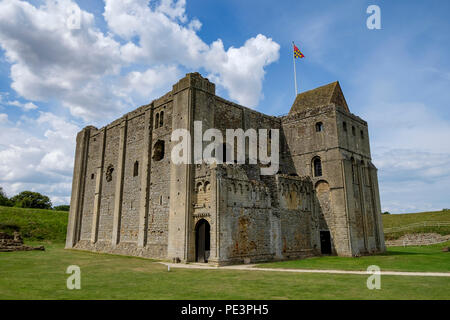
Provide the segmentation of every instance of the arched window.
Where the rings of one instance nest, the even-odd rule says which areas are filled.
[[[360,133],[361,139],[364,139],[364,134],[363,130],[360,130]]]
[[[347,126],[346,122],[343,122],[343,129],[346,133],[347,131]]]
[[[153,154],[152,159],[156,161],[159,161],[163,159],[164,158],[165,146],[165,142],[162,140],[158,140],[154,145],[153,150]]]
[[[139,170],[139,163],[137,160],[134,164],[133,173],[133,177],[134,177],[138,176]]]
[[[352,135],[354,136],[356,135],[355,131],[356,133],[355,129],[354,125],[353,127],[352,125]]]
[[[163,126],[164,118],[164,111],[161,111],[160,114],[160,118],[159,127],[162,127]]]
[[[321,159],[319,157],[315,157],[313,161],[314,175],[316,177],[322,176],[322,170]]]
[[[157,113],[155,117],[155,129],[158,128],[159,122],[159,113]]]
[[[320,132],[323,131],[323,123],[321,122],[317,122],[315,126],[316,130],[316,132]]]

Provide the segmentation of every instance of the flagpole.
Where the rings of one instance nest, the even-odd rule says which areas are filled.
[[[294,46],[294,42],[292,42],[293,46],[293,52],[292,50],[293,58],[294,70],[294,74],[295,90],[295,99],[297,96],[297,81],[296,72],[295,57]]]

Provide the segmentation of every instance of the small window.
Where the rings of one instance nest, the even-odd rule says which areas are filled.
[[[361,139],[364,139],[364,134],[363,130],[360,131]]]
[[[227,143],[223,143],[222,148],[222,163],[227,163],[227,156],[230,160],[231,159],[232,153],[230,152],[232,152],[229,145]]]
[[[314,176],[317,177],[318,177],[322,176],[322,172],[321,159],[319,158],[315,158],[313,161],[314,172]]]
[[[356,131],[354,126],[352,126],[352,135],[355,136],[356,135]]]
[[[343,122],[343,129],[346,133],[347,131],[347,126],[346,122]]]
[[[159,200],[159,205],[162,205],[163,203],[163,197],[161,194]]]
[[[159,122],[159,113],[157,113],[155,117],[155,129],[158,128]]]
[[[162,127],[163,126],[164,118],[164,111],[161,111],[160,114],[160,118],[159,127]]]
[[[91,179],[94,179],[95,176],[93,172],[91,175]]]
[[[134,164],[133,173],[133,177],[134,177],[138,176],[139,170],[139,163],[137,160]]]
[[[316,122],[315,129],[316,127],[316,132],[319,132],[323,131],[323,124],[322,122],[318,122],[317,124]]]
[[[355,183],[357,182],[356,171],[356,165],[355,160],[352,156],[351,158],[352,172],[352,182]]]
[[[163,159],[164,157],[164,150],[165,142],[162,140],[158,140],[154,145],[153,150],[153,154],[152,159],[156,161],[159,161]]]

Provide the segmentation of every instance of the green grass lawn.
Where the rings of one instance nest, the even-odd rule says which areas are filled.
[[[166,267],[154,261],[140,258],[83,252],[63,249],[63,243],[52,244],[46,243],[46,251],[16,252],[0,253],[0,299],[450,299],[450,278],[434,277],[417,277],[381,276],[381,290],[369,290],[366,286],[367,275],[302,274],[275,272],[224,270],[172,269],[169,273]],[[65,285],[68,276],[65,272],[68,265],[78,265],[81,269],[81,290],[68,290]]]
[[[450,222],[450,212],[448,209],[447,211],[425,212],[418,213],[400,214],[396,214],[382,215],[383,227],[385,228],[400,227],[416,223],[427,221],[443,221]],[[425,227],[421,226],[422,227],[415,227],[409,230],[402,231],[389,233],[385,234],[385,239],[390,240],[397,239],[406,234],[411,233],[437,233],[443,235],[450,234],[450,226],[429,226]]]
[[[47,240],[59,242],[65,241],[67,229],[68,212],[42,209],[30,209],[0,206],[0,232],[12,233],[14,231],[19,231],[24,239],[29,240]]]
[[[261,267],[282,268],[315,269],[365,270],[370,265],[378,265],[382,270],[399,271],[450,272],[450,252],[442,252],[442,247],[450,246],[450,242],[426,246],[389,247],[385,254],[381,254],[369,256],[363,256],[358,258],[330,256],[320,257],[314,257],[301,260],[284,261],[272,263],[266,263],[257,265]]]

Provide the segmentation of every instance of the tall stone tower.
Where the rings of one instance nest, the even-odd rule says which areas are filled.
[[[384,251],[385,247],[381,218],[377,174],[377,170],[371,160],[367,122],[350,112],[338,81],[297,95],[289,113],[282,121],[289,153],[296,171],[301,176],[311,176],[316,193],[316,199],[321,209],[320,222],[319,220],[321,242],[326,243],[331,236],[332,252],[345,257]]]

